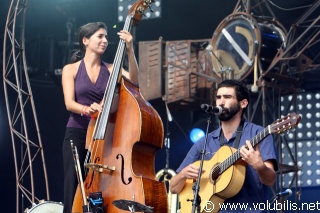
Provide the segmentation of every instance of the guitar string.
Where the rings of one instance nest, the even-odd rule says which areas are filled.
[[[221,174],[232,165],[239,159],[241,158],[240,153],[240,149],[239,149],[227,158],[213,169],[212,173],[213,175],[217,173],[217,171],[219,175]],[[254,146],[257,144],[270,134],[268,131],[268,127],[264,129],[260,132],[253,138],[252,138],[250,142]]]

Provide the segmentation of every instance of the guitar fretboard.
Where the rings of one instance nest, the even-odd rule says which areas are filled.
[[[231,166],[238,160],[241,158],[240,153],[240,147],[239,149],[222,162],[215,167],[214,170],[218,171],[219,171],[219,175],[221,174],[227,169]],[[270,134],[270,125],[267,126],[267,127],[260,132],[254,137],[250,140],[251,145],[254,147]],[[215,173],[217,172],[213,171],[213,174],[217,174]]]

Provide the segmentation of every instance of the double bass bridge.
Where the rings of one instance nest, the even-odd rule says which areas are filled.
[[[111,172],[115,170],[115,166],[111,166],[99,164],[93,163],[86,163],[84,166],[87,168],[91,169],[100,173],[101,173],[105,170],[107,170]]]

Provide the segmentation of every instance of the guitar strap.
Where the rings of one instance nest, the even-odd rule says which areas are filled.
[[[234,146],[232,146],[236,149],[238,149],[238,148],[240,141],[241,136],[243,131],[244,119],[242,119],[236,131],[236,137],[234,142]],[[221,127],[220,138],[220,147],[224,145],[225,145],[224,135]]]

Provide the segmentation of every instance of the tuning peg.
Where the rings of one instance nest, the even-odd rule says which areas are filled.
[[[290,130],[291,132],[295,132],[296,130],[296,128],[291,128]]]

